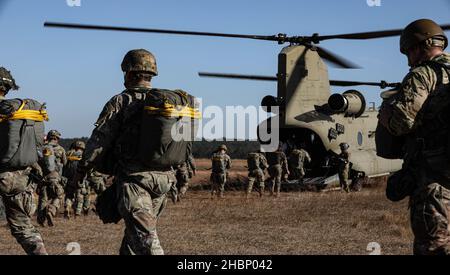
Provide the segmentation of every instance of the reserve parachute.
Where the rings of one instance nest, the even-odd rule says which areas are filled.
[[[32,99],[11,99],[0,101],[0,164],[3,169],[8,168],[23,168],[35,164],[38,160],[39,151],[42,147],[44,143],[44,138],[45,132],[44,121],[48,121],[48,116],[44,105]]]

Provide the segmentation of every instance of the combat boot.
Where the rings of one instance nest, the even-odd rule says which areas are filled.
[[[85,209],[84,211],[83,209],[83,215],[85,216],[89,216],[89,209]]]
[[[70,211],[66,210],[64,212],[64,218],[68,220],[72,219],[71,218]]]
[[[45,215],[46,217],[45,213],[39,212],[38,212],[37,216],[37,220],[38,224],[42,227],[45,227],[45,219],[46,221]]]
[[[54,225],[54,218],[52,214],[53,213],[47,212],[47,217],[46,215],[48,225],[49,227],[53,227]]]
[[[247,201],[250,197],[251,193],[250,192],[246,192],[246,199]]]

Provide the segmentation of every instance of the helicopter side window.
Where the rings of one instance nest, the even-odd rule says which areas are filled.
[[[358,132],[357,141],[359,146],[362,146],[363,142],[363,134],[362,132]]]

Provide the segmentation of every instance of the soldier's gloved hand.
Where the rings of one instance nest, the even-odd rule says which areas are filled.
[[[36,163],[32,165],[32,170],[31,170],[34,175],[38,177],[43,178],[43,172],[41,167]]]

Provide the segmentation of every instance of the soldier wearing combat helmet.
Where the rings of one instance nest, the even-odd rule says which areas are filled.
[[[151,88],[151,79],[158,74],[155,57],[149,51],[142,49],[130,50],[124,57],[121,67],[124,73],[125,85],[126,89],[107,102],[96,123],[91,136],[86,145],[82,160],[78,163],[78,171],[74,181],[80,182],[94,170],[114,176],[113,185],[105,190],[97,200],[96,210],[103,222],[108,223],[117,223],[120,219],[124,219],[126,229],[120,250],[121,255],[159,255],[164,253],[159,241],[156,229],[157,221],[166,204],[167,196],[172,192],[172,199],[176,201],[176,179],[173,167],[185,161],[191,150],[182,146],[186,143],[178,142],[179,150],[170,150],[173,138],[164,136],[161,125],[174,120],[176,108],[170,108],[171,104],[168,100],[174,101],[183,99],[191,101],[193,97],[181,90],[171,91]],[[176,114],[177,120],[180,116],[189,117],[189,111],[182,114]],[[117,207],[101,207],[106,205],[116,205]],[[158,148],[151,147],[158,143]],[[159,123],[150,124],[155,121]]]
[[[212,165],[212,172],[210,178],[212,186],[211,195],[213,199],[215,195],[223,199],[224,195],[225,185],[227,181],[228,170],[230,169],[232,164],[231,159],[227,153],[228,149],[226,145],[221,145],[213,155],[211,159]]]
[[[399,93],[395,94],[389,104],[384,103],[380,110],[379,121],[393,136],[405,138],[403,169],[388,179],[387,197],[395,202],[410,196],[410,203],[411,224],[414,235],[414,254],[450,254],[450,234],[449,230],[450,210],[450,165],[448,141],[450,136],[449,127],[450,111],[450,88],[449,84],[450,66],[450,55],[444,52],[448,44],[448,39],[441,27],[431,20],[422,19],[413,22],[404,29],[400,41],[400,51],[407,56],[411,70],[402,83]]]
[[[30,172],[35,169],[34,174],[41,176],[42,172],[39,166],[36,163],[35,167],[2,167],[0,170],[0,195],[4,205],[6,218],[12,234],[27,254],[38,255],[42,255],[47,254],[41,234],[32,223],[31,218],[35,210],[35,202],[34,195],[35,189],[34,184],[30,184]],[[12,75],[7,69],[0,67],[0,102],[6,101],[5,97],[9,91],[19,89]],[[7,128],[2,127],[5,132]]]

